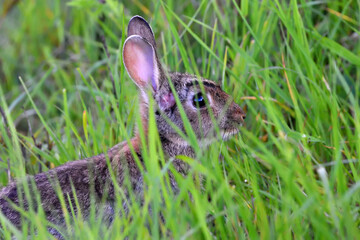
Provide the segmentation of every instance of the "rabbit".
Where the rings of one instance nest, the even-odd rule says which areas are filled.
[[[239,128],[244,122],[245,114],[241,107],[233,102],[232,98],[222,90],[220,86],[215,82],[185,73],[177,73],[167,72],[162,66],[158,57],[154,34],[149,24],[141,16],[133,16],[129,22],[127,31],[128,36],[123,46],[123,63],[130,77],[140,90],[140,112],[145,136],[147,132],[149,103],[150,105],[150,95],[154,100],[154,110],[158,132],[166,159],[174,159],[172,164],[179,173],[186,175],[190,167],[186,163],[176,158],[177,155],[184,155],[195,158],[195,152],[188,142],[181,138],[177,131],[169,124],[168,119],[181,130],[185,130],[175,98],[169,84],[170,79],[199,142],[202,147],[208,146],[216,137],[213,124],[208,109],[210,108],[216,120],[223,138],[226,139],[239,132]],[[119,143],[103,154],[85,159],[73,161],[45,172],[26,178],[25,183],[29,185],[30,192],[37,190],[40,196],[41,204],[48,221],[61,228],[65,226],[65,222],[62,207],[56,190],[60,188],[65,200],[69,199],[76,212],[80,211],[85,220],[90,213],[91,199],[94,199],[97,209],[102,209],[106,220],[110,222],[114,215],[115,189],[110,175],[109,166],[115,173],[117,183],[123,191],[126,197],[132,191],[141,197],[143,190],[143,176],[131,150],[132,148],[142,164],[142,147],[138,131],[130,141],[129,145],[127,141]],[[0,191],[0,209],[2,214],[19,229],[22,225],[22,216],[11,206],[18,205],[27,210],[31,200],[34,208],[35,199],[26,199],[20,183],[12,182]],[[55,237],[62,238],[62,235],[53,228],[48,229]],[[76,210],[73,189],[75,190],[76,196],[80,209]],[[123,183],[126,177],[131,187],[125,188]],[[205,91],[200,90],[201,82]],[[176,189],[176,184],[172,182],[172,187]],[[68,201],[66,208],[70,209]]]

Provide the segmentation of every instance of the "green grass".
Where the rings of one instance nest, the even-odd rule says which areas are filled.
[[[2,3],[0,24],[0,104],[6,119],[0,118],[0,184],[5,186],[10,180],[58,166],[68,161],[88,157],[102,152],[119,142],[131,138],[138,119],[137,89],[126,73],[121,58],[122,45],[126,37],[126,26],[131,16],[138,14],[149,20],[155,33],[162,62],[171,70],[196,74],[220,82],[225,90],[247,111],[246,123],[239,135],[227,142],[217,142],[195,160],[184,158],[193,167],[188,177],[176,176],[181,188],[178,196],[166,190],[166,174],[172,164],[158,164],[164,160],[158,150],[158,141],[152,124],[150,137],[153,141],[145,158],[146,171],[145,180],[149,187],[145,193],[145,206],[134,204],[127,215],[117,217],[109,230],[93,218],[85,223],[79,216],[74,223],[70,223],[72,212],[68,213],[68,223],[76,229],[72,232],[74,239],[97,239],[100,233],[104,239],[138,238],[211,239],[275,238],[284,239],[360,239],[360,169],[359,164],[360,140],[360,1],[320,1],[290,0],[236,1],[231,0],[215,1],[119,1],[109,0],[102,4],[96,1],[6,1]],[[0,217],[1,237],[10,240],[12,233],[20,238],[29,235],[37,239],[50,239],[44,213],[31,211],[23,217],[31,219],[29,225],[18,230],[9,225],[4,217]],[[104,34],[111,58],[106,56],[101,39]],[[200,174],[206,179],[201,189],[199,182]],[[109,73],[113,74],[115,90]],[[154,210],[149,213],[148,205]]]

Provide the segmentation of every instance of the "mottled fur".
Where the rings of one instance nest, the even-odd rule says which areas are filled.
[[[175,73],[168,73],[162,68],[156,52],[155,40],[151,28],[143,18],[136,16],[131,19],[128,28],[128,39],[124,45],[123,56],[125,65],[130,76],[140,89],[140,113],[142,117],[142,121],[146,134],[148,119],[148,107],[149,101],[147,93],[151,92],[155,101],[155,113],[158,130],[164,152],[168,158],[183,155],[194,157],[194,151],[185,140],[181,138],[178,134],[168,123],[165,118],[173,122],[180,130],[185,131],[182,121],[168,82],[168,76],[171,80],[176,92],[199,141],[202,147],[209,144],[214,137],[214,125],[207,108],[196,108],[193,104],[193,96],[201,91],[199,81],[202,81],[207,100],[224,138],[236,133],[245,116],[241,108],[233,102],[229,96],[214,82],[187,74]],[[124,178],[128,179],[131,185],[131,189],[123,188],[126,197],[129,191],[133,191],[141,199],[143,188],[143,177],[126,141],[113,147],[106,153],[86,159],[69,162],[52,170],[26,178],[32,192],[35,185],[41,197],[41,204],[49,221],[59,226],[64,226],[63,210],[54,187],[59,186],[66,201],[70,197],[73,208],[75,205],[73,189],[74,187],[81,212],[85,219],[89,214],[92,197],[94,199],[96,208],[100,211],[104,211],[104,219],[110,222],[114,215],[114,187],[112,183],[107,162],[116,174],[118,186],[123,186]],[[18,189],[21,185],[14,181],[0,191],[0,210],[12,223],[18,227],[22,224],[20,215],[10,204],[19,205],[19,196],[23,200],[25,195],[18,196],[18,193],[23,193],[22,189]],[[175,158],[173,162],[176,170],[185,175],[190,167],[183,162]],[[142,161],[140,139],[137,133],[131,142],[137,156]],[[22,206],[28,210],[28,201],[24,200]],[[49,229],[53,234],[59,237],[61,236],[53,229]],[[172,187],[176,190],[176,184],[172,178]]]

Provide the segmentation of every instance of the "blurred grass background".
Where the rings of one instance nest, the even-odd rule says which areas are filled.
[[[359,214],[360,90],[360,0],[340,1],[271,0],[255,1],[216,0],[204,1],[144,1],[86,0],[60,1],[30,0],[26,1],[6,0],[0,3],[0,104],[1,108],[0,129],[0,184],[5,185],[12,179],[46,170],[72,160],[93,156],[132,136],[137,119],[137,89],[124,70],[121,57],[122,44],[126,37],[126,26],[132,15],[140,15],[149,20],[155,34],[162,63],[170,70],[196,74],[220,82],[225,90],[247,111],[246,123],[239,135],[227,142],[214,143],[198,160],[185,159],[194,167],[188,177],[178,176],[181,191],[179,195],[166,194],[165,186],[160,184],[161,194],[150,187],[145,195],[148,203],[163,202],[149,214],[146,206],[134,205],[128,216],[118,217],[110,230],[95,221],[83,222],[80,217],[75,221],[71,239],[97,239],[99,233],[107,239],[132,238],[218,239],[269,238],[290,239],[360,239]],[[2,238],[9,238],[13,234],[19,237],[29,235],[38,239],[47,239],[51,237],[46,231],[46,220],[42,213],[35,213],[23,216],[31,220],[29,225],[18,231],[7,224],[4,218],[0,217]],[[156,164],[158,171],[147,173],[149,187],[158,184],[167,167]],[[202,190],[195,178],[201,173],[206,180]],[[104,48],[103,39],[105,39],[109,55]],[[151,164],[158,161],[147,159]]]

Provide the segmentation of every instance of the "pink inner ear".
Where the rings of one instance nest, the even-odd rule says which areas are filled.
[[[175,104],[175,100],[173,95],[170,91],[170,93],[162,95],[159,102],[159,105],[162,110],[165,110],[170,108],[174,106]]]
[[[131,77],[139,87],[145,88],[149,84],[151,83],[153,88],[156,89],[155,71],[154,58],[154,51],[150,44],[149,44],[144,40],[139,37],[135,37],[130,39],[125,43],[124,50],[124,63],[126,67],[128,72]]]

